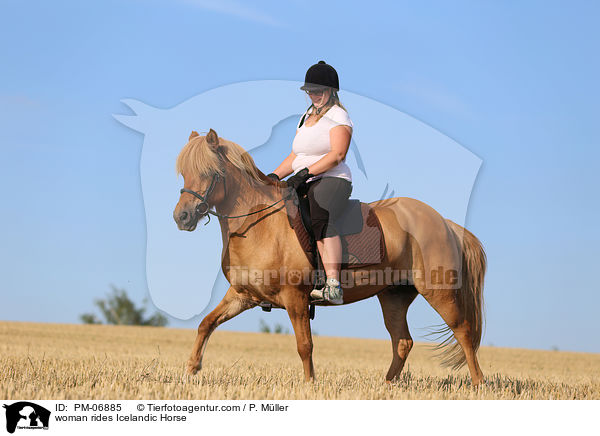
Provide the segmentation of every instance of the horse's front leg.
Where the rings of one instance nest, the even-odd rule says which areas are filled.
[[[293,326],[297,343],[297,349],[303,364],[304,370],[305,380],[310,381],[314,380],[314,368],[312,358],[313,347],[310,322],[308,294],[296,289],[286,289],[283,294],[284,305]]]
[[[195,374],[201,369],[202,363],[202,359],[206,345],[211,334],[220,324],[236,316],[242,312],[257,305],[255,303],[239,294],[233,287],[230,287],[222,300],[213,311],[210,312],[200,323],[196,340],[193,347],[192,353],[188,361],[187,369],[190,374]]]

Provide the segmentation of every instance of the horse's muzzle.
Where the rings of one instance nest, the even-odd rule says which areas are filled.
[[[180,231],[181,230],[192,231],[196,228],[198,221],[200,217],[195,213],[190,213],[186,211],[181,211],[180,213],[174,212],[174,219]]]

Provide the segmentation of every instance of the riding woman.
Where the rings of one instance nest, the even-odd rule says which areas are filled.
[[[293,174],[287,181],[288,186],[302,192],[306,192],[309,200],[312,229],[322,261],[326,276],[325,286],[321,289],[315,288],[310,294],[312,298],[327,301],[333,304],[343,304],[343,293],[340,282],[340,269],[342,257],[342,246],[338,230],[335,226],[336,221],[344,210],[352,190],[352,181],[350,168],[344,161],[350,145],[353,125],[350,117],[338,98],[339,84],[338,74],[334,68],[322,60],[308,69],[305,76],[305,84],[300,88],[308,94],[312,103],[302,117],[298,125],[291,152],[270,176],[279,180]]]

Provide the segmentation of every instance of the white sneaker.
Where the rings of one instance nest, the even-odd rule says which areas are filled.
[[[325,287],[327,282],[327,278],[322,276],[317,279],[317,281],[313,289],[310,294],[310,298],[317,300],[324,300],[323,293],[323,291]]]
[[[343,292],[340,285],[339,281],[333,278],[328,278],[323,289],[314,289],[310,294],[311,298],[318,300],[324,300],[330,303],[335,305],[339,305],[343,304]]]

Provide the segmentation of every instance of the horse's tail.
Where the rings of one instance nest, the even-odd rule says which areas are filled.
[[[483,304],[483,287],[487,261],[484,249],[480,241],[468,230],[449,220],[445,221],[454,234],[462,253],[462,269],[461,286],[459,294],[459,303],[466,321],[470,327],[470,337],[475,353],[480,345],[483,332],[484,319]],[[457,369],[461,367],[466,363],[466,356],[458,343],[454,342],[442,352],[442,365]],[[445,345],[450,345],[446,340]]]

